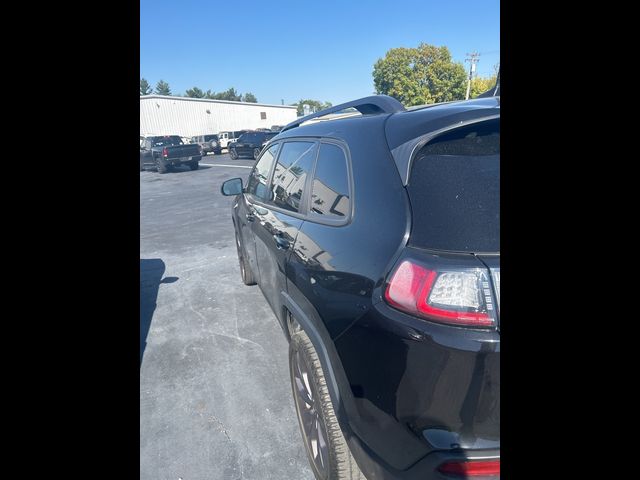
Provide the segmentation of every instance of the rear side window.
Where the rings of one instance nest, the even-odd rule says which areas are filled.
[[[339,219],[347,217],[350,208],[349,187],[349,179],[347,167],[347,161],[343,150],[338,146],[331,144],[321,144],[313,182],[309,210],[314,214],[321,215],[325,218],[334,218]]]
[[[412,229],[409,245],[424,248],[470,252],[500,252],[500,126],[499,119],[457,129],[439,137],[421,149],[414,159],[407,188],[413,213]]]
[[[263,199],[267,199],[267,180],[277,152],[278,144],[272,146],[264,152],[256,164],[249,177],[248,184],[246,189],[246,193],[254,195],[259,198]]]
[[[313,142],[288,142],[283,144],[282,149],[275,167],[271,189],[271,200],[274,205],[287,210],[299,213],[304,191],[307,177],[312,168],[316,152],[317,144]]]

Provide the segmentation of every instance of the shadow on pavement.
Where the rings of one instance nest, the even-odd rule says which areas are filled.
[[[165,270],[165,263],[160,259],[140,259],[140,367],[146,345],[146,341],[150,326],[156,306],[158,291],[160,283],[172,283],[178,280],[178,277],[163,277]]]

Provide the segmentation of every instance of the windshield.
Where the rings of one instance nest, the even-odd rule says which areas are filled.
[[[157,147],[161,146],[182,145],[183,143],[179,136],[157,136],[159,137],[154,137],[150,138],[152,146]]]

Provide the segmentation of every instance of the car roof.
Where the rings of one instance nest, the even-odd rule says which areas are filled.
[[[500,96],[489,97],[449,102],[422,106],[406,110],[395,109],[395,111],[360,115],[353,112],[323,119],[318,114],[307,123],[295,127],[295,122],[287,129],[276,136],[271,142],[296,137],[322,137],[345,138],[362,133],[367,135],[371,135],[371,116],[381,120],[382,129],[380,133],[386,135],[388,145],[404,184],[408,182],[410,162],[417,146],[423,145],[431,139],[447,130],[473,123],[500,117]],[[327,111],[331,114],[336,111]]]

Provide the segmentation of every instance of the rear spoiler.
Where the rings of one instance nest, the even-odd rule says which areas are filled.
[[[489,90],[477,96],[479,97],[476,98],[482,98],[500,96],[500,69],[497,74],[496,85]]]

